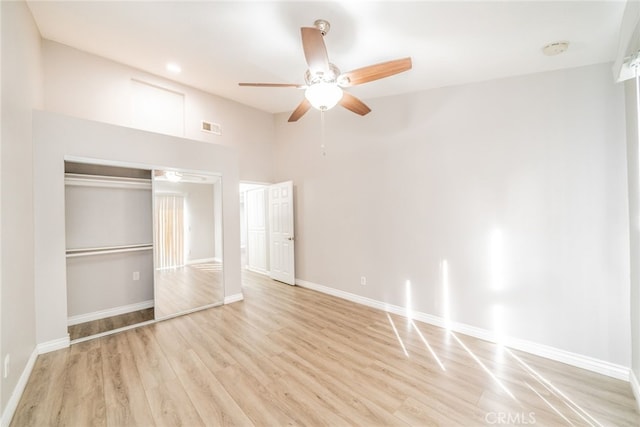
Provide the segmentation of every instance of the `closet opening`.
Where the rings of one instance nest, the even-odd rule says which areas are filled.
[[[65,165],[65,196],[67,300],[68,332],[73,343],[141,325],[221,305],[224,301],[222,198],[222,176],[216,173],[163,167],[137,168],[124,165],[93,164],[66,160]]]
[[[65,219],[68,331],[73,342],[117,329],[151,321],[155,318],[154,306],[153,226],[152,221],[152,183],[150,170],[65,161]]]

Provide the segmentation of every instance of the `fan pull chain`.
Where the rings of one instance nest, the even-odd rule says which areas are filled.
[[[325,111],[323,108],[321,111],[321,147],[320,145],[321,151],[323,156],[326,156],[325,137]]]

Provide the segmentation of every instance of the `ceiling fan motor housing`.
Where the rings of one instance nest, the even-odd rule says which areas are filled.
[[[337,66],[329,62],[329,69],[325,71],[317,71],[313,73],[308,69],[305,74],[305,83],[309,86],[318,83],[322,82],[327,83],[336,83],[338,78],[340,75],[340,71]]]
[[[328,21],[321,19],[319,19],[314,21],[314,27],[315,27],[321,31],[322,35],[323,36],[324,36],[328,33],[330,29],[330,25]]]

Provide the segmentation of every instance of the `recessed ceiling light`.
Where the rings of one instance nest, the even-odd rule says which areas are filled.
[[[169,62],[171,63],[167,63],[166,66],[167,71],[168,71],[175,74],[179,74],[181,71],[181,67],[177,63]]]
[[[569,45],[569,41],[560,41],[552,43],[547,45],[542,48],[544,55],[549,56],[553,56],[558,55],[564,52],[568,49]]]

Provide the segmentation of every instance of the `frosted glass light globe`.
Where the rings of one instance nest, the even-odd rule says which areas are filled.
[[[319,110],[328,110],[334,107],[343,97],[343,90],[334,83],[319,82],[308,87],[305,92],[305,97],[311,104],[315,108]]]

